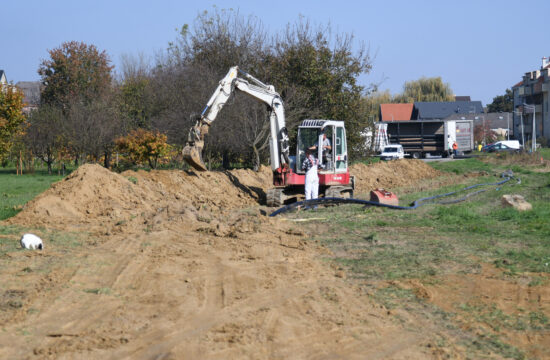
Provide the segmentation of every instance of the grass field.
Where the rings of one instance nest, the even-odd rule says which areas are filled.
[[[488,266],[498,272],[497,277],[504,287],[524,285],[535,292],[550,285],[550,173],[542,172],[539,153],[536,158],[503,156],[434,163],[434,167],[444,172],[460,175],[476,171],[482,176],[464,177],[461,184],[421,191],[426,185],[392,190],[399,194],[401,205],[406,205],[418,198],[456,191],[473,184],[499,182],[503,171],[512,169],[521,182],[514,180],[500,186],[485,186],[487,190],[459,203],[446,205],[428,204],[415,210],[400,211],[374,207],[344,206],[300,213],[299,217],[323,219],[308,222],[311,235],[333,250],[334,255],[330,260],[347,269],[375,300],[390,308],[401,309],[437,324],[443,331],[463,339],[461,344],[473,358],[478,358],[487,351],[504,357],[520,359],[537,355],[539,344],[524,346],[515,342],[514,337],[519,333],[527,333],[534,338],[550,331],[550,314],[544,305],[531,304],[506,307],[489,294],[479,294],[480,301],[474,294],[465,298],[458,297],[446,307],[434,301],[427,301],[417,290],[446,288],[449,295],[460,286],[446,283],[457,276],[477,277]],[[501,206],[502,194],[521,194],[533,205],[533,211],[521,212]],[[474,331],[462,331],[472,323],[477,324]],[[412,282],[420,286],[408,286]]]
[[[16,175],[15,169],[5,168],[0,170],[0,220],[6,219],[13,216],[19,212],[24,204],[42,192],[49,188],[52,183],[61,180],[63,176],[55,175],[48,175],[46,171],[38,171],[33,174]]]

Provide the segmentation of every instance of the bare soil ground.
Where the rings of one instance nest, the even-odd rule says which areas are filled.
[[[259,205],[271,183],[271,170],[264,167],[258,174],[248,170],[201,173],[164,171],[113,173],[97,165],[85,165],[26,205],[17,216],[1,223],[14,231],[1,237],[13,242],[13,249],[2,253],[0,285],[0,359],[240,359],[366,359],[414,359],[437,358],[454,353],[453,346],[435,351],[431,344],[437,330],[426,327],[424,331],[404,327],[395,315],[371,299],[364,291],[347,280],[344,272],[326,260],[328,250],[308,239],[297,224],[264,216],[268,209]],[[357,177],[358,193],[364,193],[373,188],[411,185],[419,179],[437,177],[439,173],[420,161],[403,160],[370,166],[356,165],[350,171]],[[32,252],[15,248],[23,231],[32,231],[45,238],[45,250]],[[438,302],[439,287],[427,289],[434,302]]]

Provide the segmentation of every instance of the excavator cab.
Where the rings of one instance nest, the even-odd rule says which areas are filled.
[[[347,146],[344,122],[340,121],[324,120],[304,120],[298,129],[298,136],[295,173],[303,173],[301,165],[305,158],[305,153],[308,148],[315,151],[315,155],[323,166],[321,173],[338,173],[347,172],[348,163]]]
[[[319,195],[326,197],[352,197],[354,189],[354,177],[350,175],[348,167],[348,157],[345,126],[343,121],[323,120],[304,120],[298,127],[296,155],[290,157],[290,171],[280,175],[284,180],[279,183],[274,181],[275,188],[269,189],[266,193],[266,202],[268,206],[279,206],[303,198],[305,179],[305,171],[301,168],[306,156],[307,148],[314,150],[314,156],[318,158],[323,167],[319,172]]]

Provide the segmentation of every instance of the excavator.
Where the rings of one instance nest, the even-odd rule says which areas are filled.
[[[300,168],[305,156],[306,149],[316,149],[317,157],[325,169],[319,170],[319,194],[328,197],[352,197],[354,188],[354,177],[349,174],[346,135],[344,121],[326,120],[303,120],[298,128],[297,150],[294,155],[290,155],[289,137],[285,122],[285,115],[283,102],[281,97],[275,90],[273,85],[267,85],[234,65],[220,82],[204,109],[189,132],[187,143],[183,150],[183,158],[190,166],[199,171],[207,171],[202,155],[205,135],[221,110],[233,93],[238,90],[266,104],[269,111],[270,130],[269,143],[271,168],[273,172],[273,183],[274,187],[266,192],[266,202],[268,206],[279,206],[295,201],[304,194],[305,178],[305,172]],[[325,137],[331,145],[326,147],[329,151],[318,145],[323,143]]]

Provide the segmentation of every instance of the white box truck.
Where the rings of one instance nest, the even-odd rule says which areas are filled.
[[[412,120],[408,121],[382,122],[387,125],[387,134],[390,144],[398,144],[402,145],[406,155],[415,158],[425,157],[427,154],[434,155],[448,156],[452,151],[452,145],[456,140],[459,152],[464,153],[471,152],[474,148],[474,129],[473,120]]]

